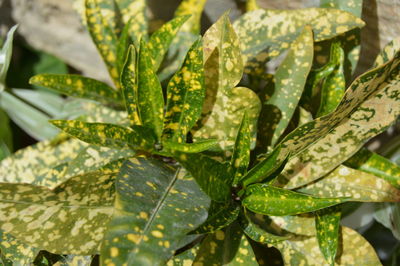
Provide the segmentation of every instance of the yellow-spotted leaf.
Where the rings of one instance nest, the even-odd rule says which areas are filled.
[[[207,140],[197,141],[193,143],[179,143],[167,141],[163,141],[162,145],[165,151],[169,152],[178,151],[176,152],[193,153],[197,153],[208,150],[214,147],[218,144],[218,140],[214,140],[210,139],[212,140]]]
[[[362,236],[352,229],[343,226],[341,230],[342,239],[339,244],[340,246],[340,255],[336,258],[335,265],[378,265],[376,266],[382,265],[374,249]],[[285,265],[306,265],[315,266],[326,265],[326,262],[319,249],[316,237],[310,237],[306,238],[301,238],[291,241],[292,240],[287,240],[273,246],[279,249],[282,255]]]
[[[68,134],[88,143],[102,146],[118,148],[127,148],[147,150],[152,150],[155,142],[154,137],[150,129],[140,126],[136,126],[128,128],[117,125],[104,123],[89,123],[76,120],[52,120],[51,123],[61,129]]]
[[[189,15],[191,16],[185,24],[183,25],[182,30],[184,32],[192,33],[196,35],[200,34],[200,29],[201,25],[200,22],[202,13],[207,0],[183,0],[178,7],[175,12],[174,16],[176,17],[181,16],[185,16]]]
[[[186,142],[186,135],[195,124],[201,115],[205,94],[204,80],[203,53],[202,41],[199,38],[191,47],[180,70],[176,73],[168,83],[167,94],[167,103],[164,124],[163,138],[180,143]]]
[[[282,144],[292,150],[292,156],[278,180],[281,184],[285,184],[287,188],[295,188],[311,182],[325,175],[350,157],[358,150],[371,138],[383,131],[395,121],[400,113],[399,97],[400,87],[400,51],[391,61],[360,76],[347,90],[341,102],[334,112],[315,120],[300,127],[288,135]]]
[[[282,216],[268,216],[272,221],[275,226],[276,227],[291,233],[302,236],[316,236],[316,229],[315,220],[314,216],[309,214],[307,215]],[[265,221],[265,216],[260,216],[262,217],[261,221]]]
[[[75,75],[49,74],[41,74],[33,77],[29,80],[30,84],[41,86],[51,89],[55,91],[69,96],[88,99],[98,101],[105,104],[114,105],[120,105],[121,97],[119,93],[104,83],[93,79],[84,77],[79,75]]]
[[[101,13],[101,10],[96,0],[85,0],[85,8],[86,20],[89,32],[99,52],[102,57],[115,84],[119,89],[119,76],[116,59],[117,59],[117,37],[112,25],[110,25],[108,20],[105,19]]]
[[[12,262],[11,266],[12,265],[31,265],[35,259],[39,251],[39,249],[32,247],[17,239],[11,235],[3,232],[0,229],[0,245],[1,255],[6,259]]]
[[[154,72],[156,72],[162,62],[164,57],[167,52],[170,45],[180,28],[188,19],[190,15],[184,16],[177,16],[172,20],[166,23],[159,29],[151,35],[148,44],[148,48],[152,58],[153,68]]]
[[[200,247],[200,245],[197,245],[175,256],[168,261],[167,266],[185,266],[192,265],[193,262],[195,258]]]
[[[282,216],[300,214],[314,211],[339,204],[347,200],[346,198],[339,198],[329,197],[322,198],[296,192],[264,184],[253,184],[246,189],[244,199],[241,201],[243,206],[253,212],[265,215]]]
[[[386,181],[373,175],[341,165],[326,176],[315,182],[300,188],[299,191],[321,197],[347,197],[353,201],[372,202],[382,202],[386,201],[391,202],[396,202],[400,201],[400,191],[392,186]]]
[[[54,264],[54,266],[88,266],[92,265],[92,263],[94,256],[88,256],[70,255],[66,255],[68,256],[63,256],[61,260]]]
[[[240,125],[238,131],[233,152],[230,163],[231,171],[232,176],[233,174],[233,180],[232,185],[237,186],[239,182],[246,173],[250,162],[250,157],[251,135],[249,123],[249,120],[246,112],[243,117]]]
[[[365,24],[362,20],[350,13],[335,9],[313,8],[307,8],[295,10],[274,10],[270,9],[266,10],[260,9],[251,12],[247,12],[234,23],[234,27],[241,42],[241,50],[243,54],[243,58],[245,62],[255,58],[255,62],[250,62],[248,67],[258,67],[257,61],[264,62],[265,58],[272,58],[276,57],[284,50],[289,47],[289,45],[298,35],[305,25],[310,25],[314,33],[314,37],[315,41],[319,41],[326,40],[355,28],[360,28]]]
[[[141,39],[138,58],[137,89],[137,96],[139,116],[142,124],[146,127],[151,128],[159,141],[162,133],[164,116],[164,101],[162,88],[158,79],[153,70],[151,55],[146,43]]]
[[[59,186],[53,191],[43,187],[25,184],[1,183],[0,188],[0,209],[3,214],[0,218],[0,227],[4,232],[9,233],[27,244],[37,248],[46,250],[52,253],[86,255],[97,254],[107,224],[113,211],[112,205],[114,200],[113,185],[116,173],[104,173],[100,171],[74,177]]]
[[[264,138],[263,142],[273,146],[277,143],[287,127],[294,113],[304,89],[306,82],[307,76],[311,68],[313,57],[313,33],[310,27],[306,26],[290,46],[288,53],[276,72],[275,77],[275,85],[272,92],[266,98],[263,104],[262,113],[263,122],[262,126],[264,130],[259,138]],[[279,118],[277,121],[275,118],[279,113]]]
[[[393,40],[386,45],[377,57],[375,61],[374,66],[376,67],[385,63],[389,61],[394,58],[395,54],[400,50],[400,37]]]
[[[325,259],[330,265],[334,265],[337,252],[338,248],[339,236],[340,221],[341,215],[340,207],[336,206],[320,210],[315,213],[316,223],[316,234],[319,247]]]
[[[205,220],[206,210],[209,204],[209,199],[201,191],[192,178],[185,176],[184,172],[178,171],[171,167],[153,159],[138,157],[127,162],[122,168],[116,182],[116,193],[115,210],[102,245],[101,260],[104,265],[114,264],[119,265],[126,263],[130,265],[164,265],[180,246],[180,242],[188,232],[194,229]]]
[[[211,158],[203,154],[199,154],[183,153],[175,152],[174,157],[194,178],[197,182],[202,190],[213,200],[217,202],[225,202],[230,198],[231,194],[231,184],[232,180],[231,176],[229,172],[229,165],[226,163],[222,163]]]
[[[344,165],[361,171],[366,172],[381,178],[385,180],[395,187],[400,189],[400,167],[394,163],[383,157],[364,148],[361,149],[349,159],[344,162]]]
[[[131,29],[134,19],[135,18],[131,18],[124,26],[118,39],[116,50],[117,58],[117,63],[118,71],[120,74],[122,76],[122,72],[127,59],[127,55],[129,50],[130,45],[134,44],[134,42],[130,35],[129,34],[129,30]],[[136,43],[135,43],[136,46],[138,44]]]
[[[207,236],[202,243],[195,259],[193,265],[229,265],[234,266],[245,265],[254,266],[258,265],[255,255],[249,242],[241,230],[240,226],[235,222],[225,229],[217,231],[214,233]]]

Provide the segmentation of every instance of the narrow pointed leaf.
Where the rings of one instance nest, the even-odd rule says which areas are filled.
[[[195,125],[201,114],[205,95],[203,57],[203,49],[201,39],[199,39],[191,47],[186,57],[182,67],[172,78],[168,84],[167,93],[167,102],[164,126],[163,138],[169,139],[181,143],[186,141],[186,136],[190,129]]]
[[[183,32],[192,33],[196,35],[200,34],[201,24],[200,25],[201,20],[201,16],[205,5],[207,1],[208,0],[183,0],[178,7],[175,12],[174,17],[182,16],[191,15],[187,22],[183,25],[182,30]]]
[[[139,116],[143,125],[148,128],[152,129],[157,138],[160,139],[162,133],[164,116],[164,102],[162,88],[158,79],[153,70],[151,58],[151,54],[142,38],[140,45],[138,64],[137,96],[139,108]]]
[[[133,149],[140,149],[149,150],[153,149],[154,139],[151,133],[151,131],[146,128],[140,126],[136,126],[132,128],[128,128],[117,125],[104,123],[88,123],[76,120],[51,120],[52,124],[63,130],[65,132],[79,139],[88,143],[108,147],[125,148],[129,147]]]
[[[243,117],[240,125],[238,131],[232,156],[230,164],[232,169],[233,181],[231,185],[236,186],[244,175],[247,173],[247,169],[249,165],[250,161],[251,132],[250,131],[249,120],[246,112]]]
[[[10,63],[12,54],[12,50],[13,36],[18,26],[16,25],[11,28],[7,34],[7,36],[6,40],[3,45],[3,46],[0,51],[0,92],[3,91],[5,83],[7,73]]]
[[[347,200],[344,198],[320,198],[283,189],[263,184],[256,184],[249,186],[246,190],[245,198],[242,201],[243,206],[252,211],[258,214],[279,216],[292,215],[314,211],[338,204]]]
[[[163,146],[166,150],[182,152],[187,153],[197,153],[208,150],[214,147],[218,144],[218,140],[211,140],[213,139],[209,140],[198,141],[194,143],[178,143],[174,142],[166,141],[163,142]]]
[[[223,230],[217,231],[213,234],[208,235],[203,241],[193,264],[194,265],[229,265],[233,266],[246,265],[254,266],[258,265],[254,253],[250,244],[246,237],[242,232],[238,223],[234,223]]]
[[[344,166],[340,166],[323,178],[316,182],[303,187],[298,191],[322,197],[349,197],[352,201],[373,202],[381,202],[385,201],[392,202],[396,202],[400,201],[400,190],[393,187],[386,181],[373,175],[353,169]]]
[[[341,213],[340,208],[336,206],[316,211],[316,225],[317,239],[319,247],[323,255],[327,262],[331,265],[335,265],[335,258],[337,253],[338,247],[339,237],[339,233]]]
[[[114,31],[112,27],[106,19],[102,16],[100,8],[96,0],[85,0],[85,7],[86,20],[91,37],[104,61],[113,80],[116,86],[119,87],[119,76],[116,59],[117,59],[117,38]]]
[[[33,77],[29,80],[30,84],[41,86],[48,88],[65,95],[81,98],[84,98],[101,102],[101,103],[113,105],[118,105],[121,100],[121,97],[118,92],[111,88],[106,84],[102,82],[89,78],[78,75],[66,74],[67,75],[53,74],[41,74]]]
[[[391,60],[395,57],[395,55],[400,49],[400,37],[398,38],[397,38],[388,43],[379,54],[376,59],[374,65],[374,67],[376,67],[385,63]]]
[[[138,82],[137,78],[138,72],[137,73],[136,52],[135,48],[132,44],[128,49],[127,58],[125,64],[122,70],[121,76],[121,80],[122,90],[124,96],[125,106],[127,110],[131,126],[137,125],[141,125],[142,123],[139,116],[138,103]]]
[[[151,55],[153,66],[153,71],[155,72],[157,71],[165,56],[172,41],[175,37],[181,26],[188,20],[190,16],[186,15],[187,16],[178,16],[166,23],[159,29],[151,35],[148,45],[149,51]]]
[[[178,153],[176,151],[174,158],[192,175],[199,185],[202,190],[213,200],[219,202],[223,202],[228,200],[230,196],[230,192],[231,186],[230,187],[231,178],[228,165],[214,160],[207,156],[202,154]]]
[[[140,157],[129,161],[123,166],[116,182],[116,191],[115,211],[102,245],[101,260],[104,265],[112,263],[119,265],[126,263],[130,265],[163,265],[173,254],[176,249],[180,248],[179,244],[188,232],[194,229],[205,220],[206,211],[205,209],[209,202],[205,194],[201,192],[193,179],[185,177],[183,172],[177,172],[171,167],[154,160]]]

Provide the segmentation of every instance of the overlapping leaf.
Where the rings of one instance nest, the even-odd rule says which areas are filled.
[[[376,59],[375,62],[374,66],[376,67],[385,63],[392,59],[395,56],[396,52],[400,50],[400,38],[396,38],[387,44],[379,54]]]
[[[7,36],[6,40],[3,45],[3,46],[0,51],[0,91],[1,93],[4,89],[5,82],[7,73],[10,63],[11,59],[12,51],[13,36],[17,28],[17,24],[11,28],[7,34]]]
[[[18,265],[27,265],[32,264],[39,250],[28,245],[22,242],[11,235],[0,231],[0,247],[1,253],[4,258],[13,262],[13,265],[17,264]]]
[[[219,143],[217,142],[219,141],[210,139],[211,140],[196,141],[198,142],[190,143],[179,143],[167,141],[163,141],[163,149],[168,153],[170,153],[174,151],[180,152],[191,153],[198,153],[203,151],[208,150],[214,147]]]
[[[112,263],[119,265],[126,263],[130,265],[159,265],[167,262],[179,245],[187,233],[195,228],[205,220],[205,209],[209,204],[209,200],[199,189],[193,179],[185,177],[183,172],[177,172],[171,167],[162,164],[156,160],[139,157],[126,163],[122,169],[116,183],[117,195],[114,207],[115,211],[107,233],[103,242],[101,257],[102,262],[106,265]]]
[[[239,127],[231,160],[230,165],[232,170],[231,174],[233,175],[233,181],[231,185],[236,186],[244,175],[247,173],[247,169],[249,165],[250,161],[250,155],[251,135],[248,118],[246,113],[245,113]]]

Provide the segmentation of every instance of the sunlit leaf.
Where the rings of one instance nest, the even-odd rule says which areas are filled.
[[[232,186],[236,186],[244,175],[247,173],[247,169],[249,165],[250,161],[250,155],[251,135],[247,113],[245,113],[240,124],[235,142],[235,144],[232,157],[231,158],[230,164],[232,171],[233,179]]]
[[[184,32],[189,32],[194,34],[197,35],[200,33],[200,29],[201,25],[200,22],[202,13],[207,0],[183,0],[180,4],[176,10],[174,15],[175,17],[182,16],[191,15],[191,16],[187,22],[183,25],[182,30]]]
[[[215,140],[210,139],[212,140],[207,140],[199,141],[192,143],[179,143],[167,141],[163,141],[163,148],[168,151],[175,151],[189,153],[198,153],[209,149],[216,146],[218,142],[219,141]]]
[[[387,44],[379,54],[376,59],[374,65],[376,67],[385,63],[391,60],[395,57],[396,51],[397,53],[400,49],[400,38],[396,38]]]
[[[257,4],[257,0],[247,0],[246,3],[246,10],[247,12],[256,10],[261,9],[259,5]]]
[[[193,179],[185,177],[183,172],[178,172],[173,168],[155,160],[138,157],[129,161],[123,166],[116,182],[117,197],[114,205],[115,209],[112,220],[109,225],[109,229],[103,241],[101,256],[102,263],[106,265],[112,263],[116,265],[121,265],[126,262],[131,265],[161,265],[168,260],[179,246],[180,240],[184,238],[187,233],[195,228],[205,220],[205,209],[209,203],[207,197],[199,189]]]
[[[11,28],[7,34],[7,36],[6,40],[3,45],[3,46],[0,51],[0,91],[1,93],[4,89],[5,82],[7,73],[10,63],[12,54],[12,50],[13,36],[18,26],[16,25]]]
[[[28,245],[22,242],[9,234],[0,231],[0,248],[2,256],[14,263],[13,265],[30,265],[34,260],[39,250]]]

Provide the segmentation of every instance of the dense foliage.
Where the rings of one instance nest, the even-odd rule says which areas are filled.
[[[389,160],[362,147],[366,142],[392,125],[400,113],[400,42],[395,40],[382,51],[369,71],[351,81],[359,51],[359,29],[365,25],[360,18],[361,1],[322,1],[322,7],[297,10],[263,10],[253,1],[247,1],[247,11],[231,25],[228,11],[200,37],[200,18],[206,0],[184,0],[176,11],[174,18],[149,34],[145,0],[86,0],[81,10],[89,32],[110,74],[110,83],[70,74],[40,74],[31,78],[30,83],[81,100],[72,100],[64,113],[54,112],[48,125],[49,117],[32,115],[29,119],[43,125],[39,132],[26,129],[45,140],[17,152],[0,161],[0,246],[3,263],[51,265],[57,261],[61,265],[90,265],[96,254],[103,265],[259,265],[280,263],[277,248],[285,265],[381,265],[371,245],[353,229],[339,225],[345,210],[355,208],[354,202],[400,202],[400,168]],[[11,56],[13,27],[1,52],[0,71],[1,106],[11,114],[12,101],[20,101],[4,82]],[[280,65],[272,71],[268,67],[272,61]],[[57,101],[70,101],[58,96]],[[0,145],[7,145],[2,136]]]

